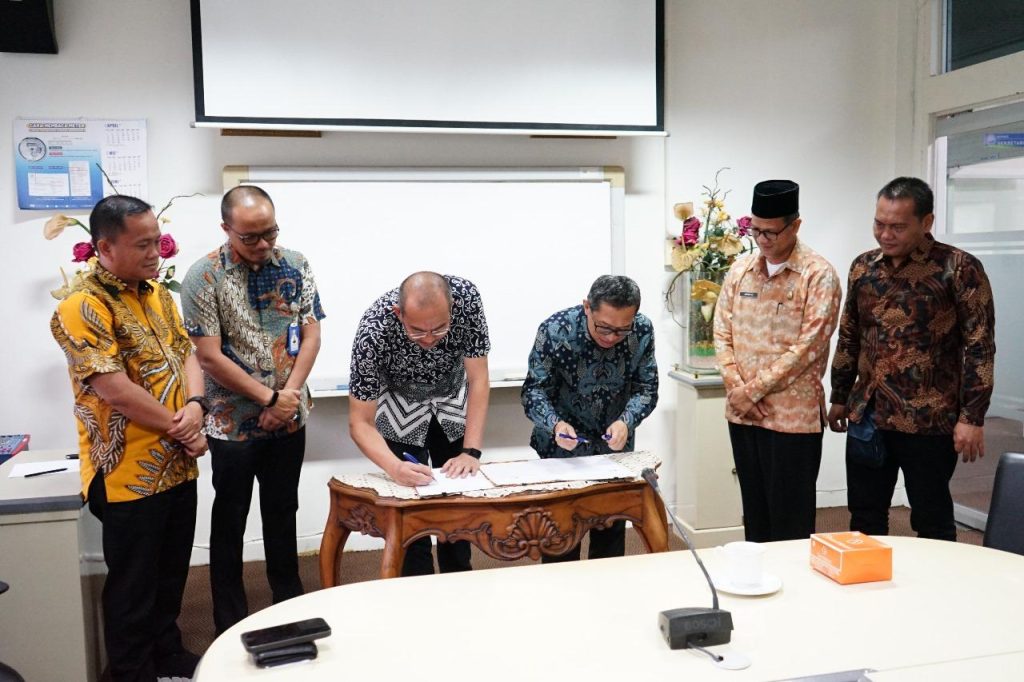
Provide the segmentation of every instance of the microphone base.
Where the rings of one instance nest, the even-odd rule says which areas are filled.
[[[693,645],[704,647],[730,643],[733,626],[730,612],[724,610],[711,608],[679,608],[659,612],[659,627],[670,649],[678,649],[687,648]]]

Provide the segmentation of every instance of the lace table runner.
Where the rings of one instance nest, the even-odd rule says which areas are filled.
[[[383,472],[338,475],[335,479],[348,486],[373,490],[378,496],[402,499],[421,499],[426,496],[419,495],[413,487],[399,485]],[[496,498],[529,492],[537,492],[584,488],[599,483],[604,483],[609,481],[569,481],[513,486],[504,486],[488,489],[461,493],[462,496],[477,498]],[[641,478],[641,472],[646,468],[658,469],[662,459],[647,451],[632,452],[611,454],[609,458],[624,466],[634,474],[633,480]]]

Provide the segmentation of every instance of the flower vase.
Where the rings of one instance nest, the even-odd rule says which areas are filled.
[[[714,317],[719,293],[726,273],[722,270],[709,272],[698,268],[686,273],[684,296],[688,311],[686,333],[685,364],[690,371],[701,374],[709,374],[718,372],[714,346]]]

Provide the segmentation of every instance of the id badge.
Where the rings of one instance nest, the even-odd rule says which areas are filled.
[[[289,324],[287,335],[287,351],[288,355],[294,357],[298,355],[300,348],[300,340],[299,325],[296,321]]]

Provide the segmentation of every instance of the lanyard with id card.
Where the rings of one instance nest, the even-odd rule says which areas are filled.
[[[287,352],[289,356],[296,357],[299,353],[301,342],[300,331],[299,333],[300,326],[295,319],[289,325],[287,331]],[[292,304],[292,313],[298,314],[297,305]]]

